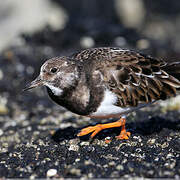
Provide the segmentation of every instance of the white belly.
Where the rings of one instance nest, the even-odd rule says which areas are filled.
[[[121,115],[126,115],[128,113],[144,107],[149,105],[155,102],[156,101],[154,101],[150,103],[140,104],[136,107],[126,107],[122,108],[115,105],[117,101],[117,96],[115,94],[108,90],[106,90],[104,96],[104,98],[97,110],[96,112],[95,112],[88,116],[90,117],[99,118],[109,118],[116,117],[118,118],[123,116]]]
[[[125,114],[130,111],[130,108],[128,107],[126,108],[122,108],[115,105],[113,104],[116,104],[117,100],[117,96],[115,94],[108,90],[106,90],[104,96],[104,98],[97,110],[97,111],[91,114],[90,116],[93,117],[118,117],[123,114]]]

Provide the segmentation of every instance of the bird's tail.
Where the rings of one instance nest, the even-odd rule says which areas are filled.
[[[179,80],[180,83],[180,62],[172,62],[174,63],[170,63],[163,67],[163,70],[168,73],[168,74],[172,76],[178,80]]]

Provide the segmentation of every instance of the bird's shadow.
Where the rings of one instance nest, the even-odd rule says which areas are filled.
[[[127,130],[131,132],[131,134],[136,134],[143,136],[152,135],[155,133],[160,133],[164,128],[175,131],[180,130],[180,119],[174,121],[157,116],[156,116],[146,121],[136,122],[131,122],[126,124],[126,126]],[[63,129],[58,129],[51,137],[54,141],[58,143],[64,141],[64,140],[68,140],[76,138],[78,133],[83,127],[79,128],[75,128],[71,126]],[[113,137],[120,134],[121,128],[109,128],[111,129],[106,129],[97,134],[95,138],[99,139],[99,140],[103,139],[108,136]],[[86,135],[79,138],[84,141],[88,141],[90,138],[90,134]],[[91,125],[90,123],[89,126]]]

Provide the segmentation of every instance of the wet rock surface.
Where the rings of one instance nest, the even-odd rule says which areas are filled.
[[[127,128],[131,133],[130,139],[121,141],[114,138],[119,134],[120,129],[116,128],[105,130],[98,134],[93,141],[89,142],[89,135],[79,138],[76,136],[80,129],[89,125],[115,121],[115,119],[109,120],[101,120],[93,119],[77,116],[56,105],[49,99],[45,89],[41,88],[27,92],[22,92],[22,90],[28,82],[35,78],[39,71],[40,65],[47,59],[59,55],[65,55],[76,50],[90,46],[110,45],[117,46],[116,41],[127,47],[138,48],[139,41],[142,46],[149,44],[149,48],[143,50],[155,56],[168,57],[172,54],[174,58],[178,57],[178,53],[170,50],[174,48],[170,45],[164,48],[160,45],[162,42],[156,43],[151,39],[145,38],[136,31],[132,29],[127,29],[114,22],[109,28],[103,28],[108,24],[100,24],[103,26],[95,31],[90,28],[85,29],[84,25],[80,24],[72,29],[68,27],[60,31],[55,31],[48,27],[32,35],[26,34],[21,35],[24,41],[23,46],[14,46],[3,51],[0,56],[0,163],[0,177],[13,178],[53,178],[80,178],[78,177],[90,178],[125,177],[180,178],[180,109],[179,104],[171,106],[169,102],[174,100],[167,101],[168,105],[159,103],[145,108],[141,111],[134,112],[129,115],[127,122]]]

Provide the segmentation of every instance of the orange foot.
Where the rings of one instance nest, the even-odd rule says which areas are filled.
[[[104,124],[98,124],[94,126],[90,126],[81,130],[80,133],[77,134],[77,136],[82,136],[86,135],[90,133],[92,133],[91,136],[92,139],[97,133],[99,133],[101,130],[115,127],[121,127],[122,125],[122,129],[121,132],[119,136],[116,136],[117,139],[121,139],[121,140],[125,139],[129,139],[130,133],[131,132],[127,132],[125,128],[126,119],[124,118],[119,118],[121,119],[117,121],[112,123]]]
[[[117,137],[116,135],[116,139],[124,140],[125,139],[129,139],[129,138],[131,134],[131,133],[126,131],[126,130],[123,131],[122,129],[121,132]]]

